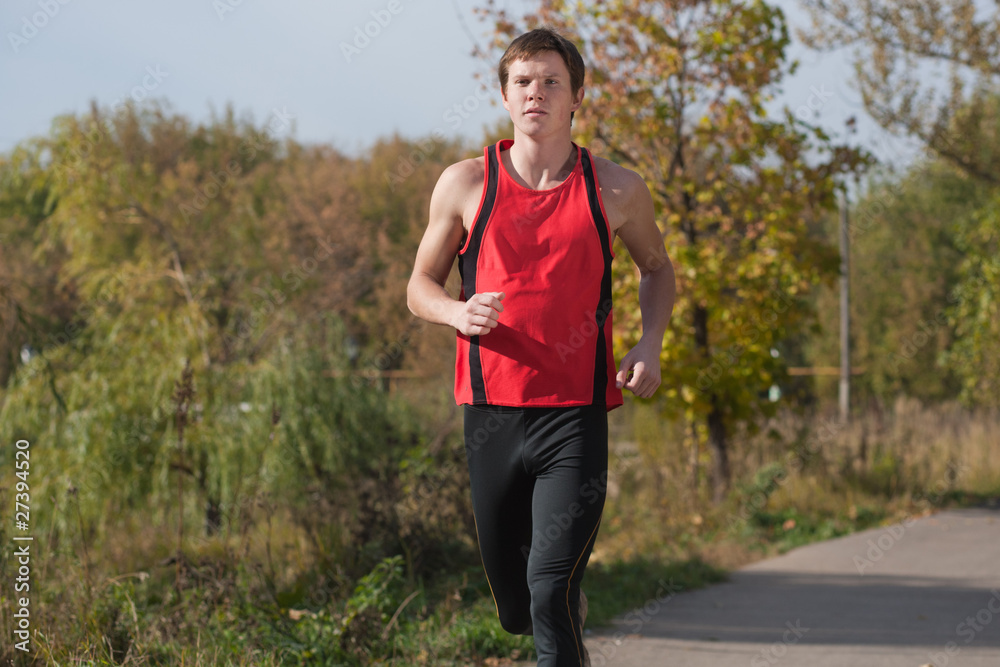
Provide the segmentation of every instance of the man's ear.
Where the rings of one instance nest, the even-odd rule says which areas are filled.
[[[501,88],[502,98],[502,103],[504,108],[509,111],[510,110],[505,88]]]
[[[576,111],[581,107],[585,92],[585,88],[581,86],[581,88],[576,93],[573,106],[571,107],[571,111]]]

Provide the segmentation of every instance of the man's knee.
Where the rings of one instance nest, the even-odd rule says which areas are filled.
[[[501,625],[506,632],[517,635],[531,634],[532,623],[529,609],[520,609],[506,608],[502,609],[498,607],[498,614]]]
[[[566,615],[578,599],[578,589],[575,596],[570,594],[568,582],[555,580],[553,581],[541,581],[533,583],[530,587],[531,591],[531,599],[532,615],[535,616],[539,614],[551,618],[557,615]]]

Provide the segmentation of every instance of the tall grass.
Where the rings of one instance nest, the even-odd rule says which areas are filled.
[[[509,636],[500,628],[474,540],[459,415],[425,388],[404,387],[391,399],[381,389],[332,371],[330,350],[310,350],[289,342],[267,358],[230,376],[192,377],[191,420],[184,431],[184,458],[177,458],[175,420],[153,392],[145,407],[133,396],[125,415],[73,403],[37,460],[69,465],[73,475],[32,478],[36,516],[31,605],[34,652],[26,656],[12,649],[14,600],[0,596],[0,661],[16,664],[405,665],[494,664],[500,659],[533,657],[531,638]],[[604,519],[584,585],[591,600],[590,625],[647,605],[665,590],[675,591],[720,580],[724,570],[803,543],[1000,493],[1000,416],[995,412],[968,413],[955,405],[926,406],[901,397],[888,407],[874,406],[843,426],[831,415],[802,416],[783,411],[753,436],[732,433],[733,486],[725,503],[712,504],[704,432],[660,419],[652,405],[632,403],[612,413],[611,471]],[[105,448],[89,444],[87,466],[72,434],[106,432],[115,426],[89,422],[115,418],[118,424],[148,424]],[[43,422],[40,414],[10,412],[11,405],[49,411],[48,405],[7,395],[3,438]],[[8,550],[0,551],[0,577],[12,582],[17,565]],[[4,472],[0,504],[14,506],[9,474]],[[10,543],[9,525],[0,521],[0,542]],[[135,447],[133,460],[120,459],[130,441]]]
[[[385,641],[368,630],[397,598],[402,572],[411,585],[447,567],[459,572],[475,553],[463,475],[454,449],[434,445],[436,435],[407,404],[389,399],[382,391],[337,372],[337,354],[288,339],[259,363],[209,371],[186,368],[160,389],[133,386],[121,400],[118,411],[87,391],[72,391],[61,414],[40,374],[24,376],[3,395],[1,430],[4,442],[27,436],[33,443],[31,485],[33,550],[30,603],[33,653],[29,657],[12,648],[15,602],[0,596],[0,659],[27,664],[55,664],[77,660],[164,663],[198,660],[213,664],[291,655],[303,660],[315,658],[314,619],[332,613],[336,632],[323,656],[353,665]],[[0,577],[11,583],[18,564],[5,549],[0,557]],[[0,501],[13,508],[13,490],[6,472],[0,485]],[[67,363],[60,385],[87,381]],[[9,522],[1,522],[0,541],[10,545]],[[3,470],[13,472],[13,460],[4,449]],[[370,588],[379,604],[361,603]],[[419,490],[420,512],[413,507],[413,489]],[[141,362],[153,366],[159,361],[151,354]]]
[[[721,567],[731,567],[813,540],[826,538],[957,503],[974,503],[1000,495],[1000,411],[968,411],[954,403],[926,406],[915,400],[900,396],[889,406],[873,404],[855,413],[846,425],[833,410],[807,416],[783,409],[754,435],[732,433],[731,464],[734,481],[726,502],[713,506],[708,485],[708,455],[702,434],[678,424],[658,420],[653,405],[628,403],[614,418],[608,508],[595,556],[598,561],[653,554],[674,558],[700,557]]]

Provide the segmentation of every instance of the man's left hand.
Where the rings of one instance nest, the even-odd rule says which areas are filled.
[[[641,339],[622,359],[617,376],[617,387],[630,390],[637,396],[644,398],[651,398],[661,383],[661,375],[659,354],[661,347]]]

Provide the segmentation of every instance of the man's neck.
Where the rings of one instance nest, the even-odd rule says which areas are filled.
[[[511,163],[518,176],[532,189],[547,189],[566,179],[575,164],[576,152],[569,134],[540,138],[528,137],[515,131],[514,143],[509,150]]]

